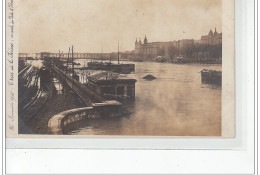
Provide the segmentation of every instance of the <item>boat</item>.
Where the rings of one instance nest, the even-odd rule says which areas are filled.
[[[92,70],[102,70],[116,72],[114,73],[130,74],[130,73],[135,71],[135,64],[121,64],[119,58],[119,43],[118,45],[118,64],[115,64],[111,63],[111,59],[110,57],[110,62],[98,62],[92,61],[87,63],[88,68]]]
[[[133,64],[115,64],[107,62],[88,62],[87,65],[88,65],[88,69],[93,70],[103,70],[115,72],[117,73],[128,74],[135,71],[135,65]]]
[[[202,83],[214,84],[221,85],[222,83],[222,71],[213,70],[209,69],[205,69],[201,70],[201,79]]]

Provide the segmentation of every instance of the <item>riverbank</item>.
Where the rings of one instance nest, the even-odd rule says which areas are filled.
[[[194,64],[205,65],[222,65],[222,62],[206,62],[200,61],[202,62],[197,61],[197,62],[188,61],[182,62],[165,61],[159,62],[161,61],[149,60],[135,60],[121,59],[120,62],[122,61],[123,62],[132,62],[136,63],[140,62],[149,63],[157,63],[174,64],[185,64],[190,65]],[[77,59],[74,60],[89,60],[105,62],[110,62],[110,60],[106,60],[95,59],[91,59],[85,58],[87,59],[81,58]],[[111,60],[113,63],[117,63],[117,60],[113,59]]]
[[[32,119],[26,122],[22,121],[20,127],[19,134],[48,134],[48,123],[50,118],[59,113],[63,111],[76,108],[85,107],[83,103],[75,93],[71,91],[71,90],[68,86],[63,84],[61,89],[54,89],[54,93],[51,94],[46,103]],[[53,84],[49,87],[55,88],[54,82],[50,82]],[[58,78],[54,76],[53,78]]]

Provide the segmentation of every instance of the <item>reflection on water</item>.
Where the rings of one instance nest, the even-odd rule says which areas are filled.
[[[130,104],[125,104],[131,113],[130,118],[108,119],[103,119],[86,121],[84,126],[79,129],[72,132],[69,134],[80,134],[121,135],[168,135],[191,136],[216,136],[221,134],[221,87],[214,85],[202,84],[201,81],[200,71],[205,68],[221,70],[221,65],[201,65],[195,64],[191,65],[187,65],[160,63],[152,63],[136,62],[136,72],[125,76],[128,77],[137,79],[136,88],[136,100]],[[142,78],[148,74],[151,74],[157,78],[156,80],[148,81]],[[83,62],[84,65],[84,60],[77,60],[77,62]]]

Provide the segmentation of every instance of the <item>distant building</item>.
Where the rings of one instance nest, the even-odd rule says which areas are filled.
[[[168,48],[172,46],[178,49],[182,49],[186,47],[191,47],[195,44],[200,45],[218,45],[222,44],[222,33],[218,33],[216,29],[216,27],[214,32],[214,34],[212,30],[209,31],[208,35],[203,35],[199,40],[189,39],[185,39],[176,41],[164,42],[153,42],[149,43],[146,36],[145,37],[143,42],[143,44],[140,38],[138,42],[136,38],[135,45],[135,52],[134,50],[135,55],[139,56],[140,57],[146,57],[144,56],[152,57],[163,56],[167,55],[168,49]]]
[[[208,34],[208,35],[201,36],[201,38],[198,42],[199,44],[206,45],[215,45],[222,44],[222,33],[218,33],[216,30],[216,27],[214,33],[213,33],[211,29]]]
[[[177,41],[163,42],[154,42],[148,43],[147,37],[145,36],[143,44],[139,38],[139,43],[136,38],[135,45],[135,54],[140,57],[143,57],[154,58],[158,56],[167,56],[169,47],[174,47],[178,49],[181,49],[187,46],[191,46],[194,44],[194,40],[192,39],[185,39]]]
[[[184,40],[179,40],[181,41],[177,43],[180,43],[176,45],[180,46],[177,48],[181,49],[187,46],[188,46],[192,47],[194,44],[194,40],[192,39],[182,39]]]
[[[140,39],[139,38],[139,43],[136,38],[135,45],[135,54],[138,55],[142,56],[145,55],[156,56],[158,52],[158,45],[154,43],[148,43],[148,41],[146,37],[147,36],[145,36],[143,44],[142,43]]]

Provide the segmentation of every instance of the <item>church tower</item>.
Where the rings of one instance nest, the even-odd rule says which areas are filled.
[[[214,44],[214,36],[212,30],[210,29],[208,36],[208,43],[206,43],[210,45]]]
[[[140,38],[138,43],[137,39],[136,37],[135,46],[135,54],[140,54],[141,48],[141,41]]]
[[[135,51],[138,47],[138,42],[136,37],[135,46]]]
[[[209,36],[213,36],[213,33],[211,29],[210,30],[208,34]]]
[[[214,36],[217,36],[218,34],[216,30],[216,29],[215,27]]]
[[[144,43],[145,44],[149,43],[148,42],[145,34]]]

